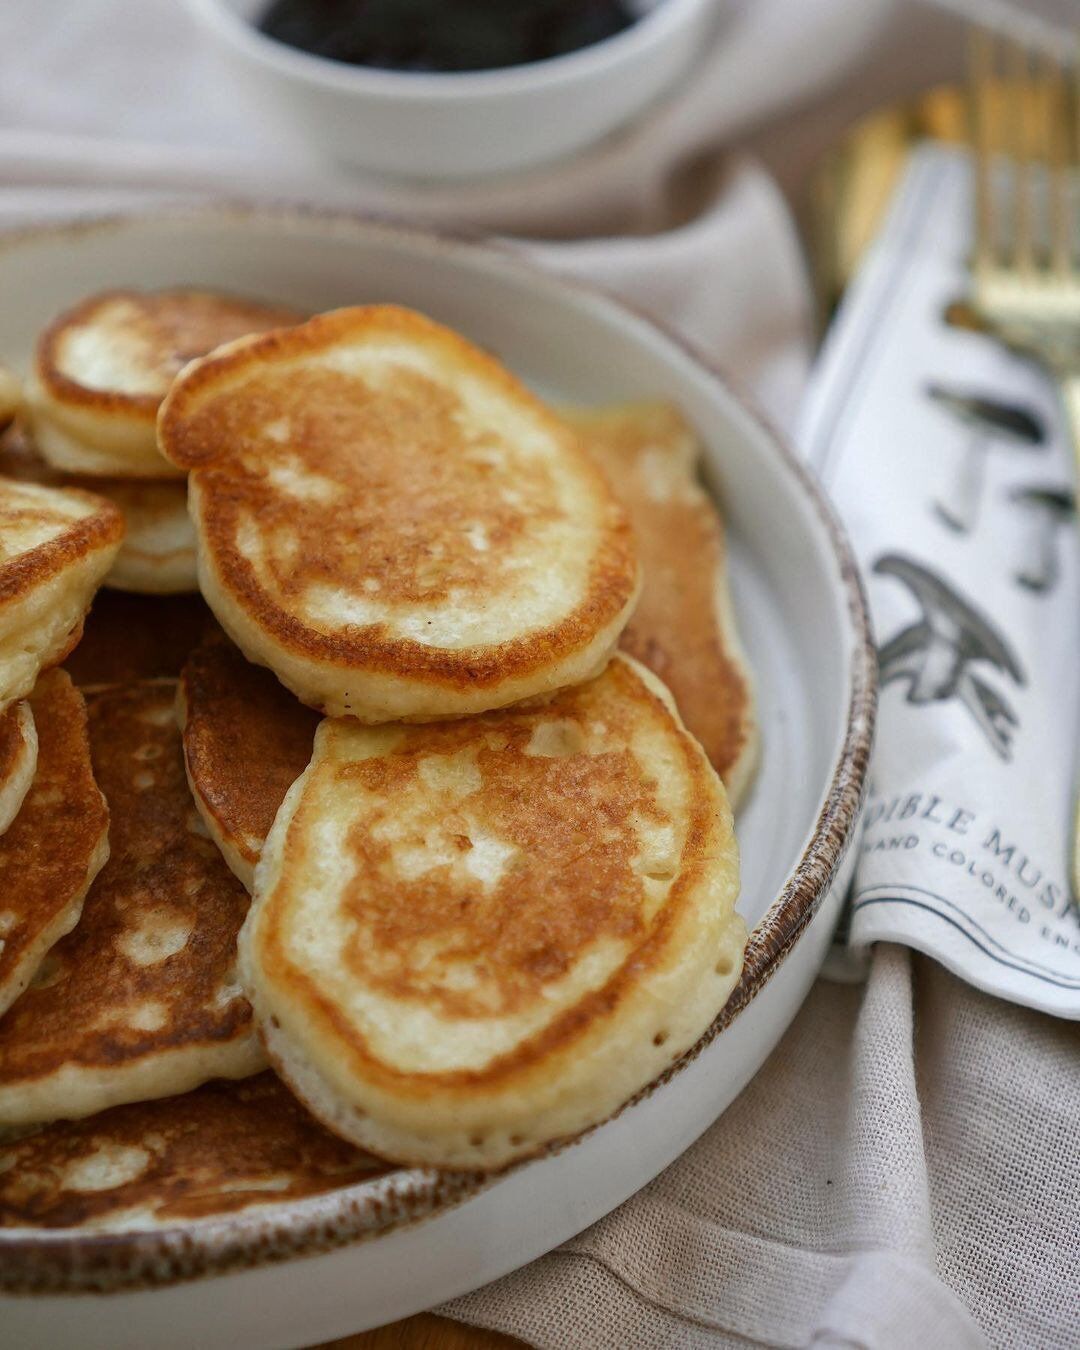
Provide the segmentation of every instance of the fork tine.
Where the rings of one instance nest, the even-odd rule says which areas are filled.
[[[1044,60],[1047,103],[1045,130],[1048,150],[1050,261],[1052,269],[1060,279],[1067,279],[1072,269],[1072,214],[1069,190],[1070,168],[1069,139],[1069,119],[1067,107],[1067,89],[1065,75],[1058,58],[1047,54]]]
[[[975,228],[973,267],[976,273],[989,271],[994,265],[997,248],[992,190],[991,97],[995,61],[994,39],[988,30],[973,26],[969,32],[968,51],[968,103],[969,137],[973,153]]]
[[[1010,131],[1012,143],[1013,171],[1013,218],[1012,263],[1021,273],[1030,274],[1035,269],[1033,206],[1034,185],[1032,167],[1032,119],[1034,92],[1031,86],[1028,51],[1018,42],[1010,39],[1006,44],[1008,60],[1009,88],[1008,101],[1015,113]]]
[[[1064,176],[1064,189],[1070,229],[1074,224],[1075,201],[1073,193],[1080,162],[1080,42],[1078,40],[1069,56],[1063,58],[1064,82],[1062,115],[1064,123],[1063,140],[1066,160]],[[1075,235],[1070,235],[1069,254],[1073,255],[1075,244]]]
[[[1065,138],[1070,168],[1075,169],[1080,161],[1080,36],[1071,53],[1062,57],[1062,67],[1065,79],[1064,104],[1063,112],[1066,124]]]

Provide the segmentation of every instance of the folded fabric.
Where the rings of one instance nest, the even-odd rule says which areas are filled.
[[[1069,1024],[983,995],[926,958],[883,943],[876,950],[865,987],[819,983],[770,1060],[725,1114],[677,1163],[607,1218],[538,1262],[437,1310],[553,1350],[589,1345],[590,1350],[738,1350],[746,1346],[836,1346],[899,1350],[922,1346],[1073,1348],[1080,1291],[1080,1179],[1060,1160],[1071,1155],[1080,1105],[1080,1063]]]

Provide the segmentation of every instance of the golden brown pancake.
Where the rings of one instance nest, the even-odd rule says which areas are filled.
[[[186,485],[181,483],[102,480],[101,491],[119,506],[124,516],[126,527],[125,542],[103,584],[119,590],[156,595],[168,595],[198,592],[195,534],[187,510]]]
[[[752,681],[736,628],[728,584],[723,525],[711,500],[697,480],[701,451],[697,435],[676,408],[670,404],[641,402],[596,409],[574,409],[563,414],[579,432],[583,445],[602,468],[633,522],[644,575],[642,594],[619,646],[651,669],[670,689],[688,729],[699,739],[737,806],[755,770],[758,750]]]
[[[80,638],[83,620],[95,591],[114,560],[123,535],[123,520],[117,508],[101,497],[80,491],[52,488],[0,478],[0,710],[30,693],[42,669],[60,663]]]
[[[319,715],[301,703],[266,669],[251,664],[221,632],[210,636],[189,656],[179,686],[178,705],[189,784],[204,821],[230,867],[250,891],[253,886],[254,870],[266,838],[288,789],[308,765]]]
[[[249,659],[268,666],[301,700],[320,710],[372,722],[456,717],[506,705],[588,679],[602,669],[631,612],[639,582],[630,526],[604,480],[565,426],[497,362],[456,334],[409,310],[376,306],[336,311],[289,330],[240,341],[187,368],[170,389],[158,416],[160,449],[179,467],[191,470],[188,502],[198,532],[200,588],[223,626]]]
[[[394,1161],[458,1168],[497,1168],[604,1120],[695,1042],[724,1005],[738,977],[746,934],[733,906],[739,885],[737,853],[725,791],[701,749],[679,721],[669,694],[645,668],[618,654],[599,678],[537,707],[509,709],[453,723],[366,727],[352,719],[327,719],[317,732],[312,763],[286,796],[256,870],[255,897],[240,940],[240,969],[274,1065],[312,1112],[342,1137]]]
[[[213,617],[200,596],[151,597],[105,590],[99,591],[86,621],[84,635],[64,664],[77,685],[86,690],[108,684],[123,684],[145,679],[177,678],[187,658],[207,629],[214,626]]]
[[[55,669],[41,676],[30,700],[38,736],[37,770],[18,815],[0,840],[0,1014],[5,1013],[30,982],[51,947],[77,924],[87,891],[109,856],[109,812],[92,772],[85,703],[66,673]]]
[[[240,1082],[214,1081],[182,1096],[116,1107],[87,1120],[60,1122],[0,1147],[0,1228],[103,1229],[145,1228],[239,1211],[258,1204],[296,1199],[375,1177],[386,1170],[385,1165],[334,1137],[309,1116],[273,1074],[267,1072]]]
[[[126,534],[103,585],[122,590],[153,594],[173,594],[198,591],[195,536],[188,512],[186,483],[182,481],[151,481],[64,474],[52,468],[40,455],[27,428],[18,421],[0,436],[0,476],[52,486],[71,487],[96,492],[113,502],[123,513]]]
[[[7,831],[20,809],[35,774],[38,750],[38,740],[30,704],[24,700],[10,707],[0,715],[0,835]]]
[[[93,771],[110,807],[110,858],[87,895],[79,925],[52,949],[31,985],[0,1021],[0,1126],[26,1126],[53,1119],[82,1117],[124,1102],[177,1094],[213,1077],[241,1078],[264,1067],[248,1006],[235,982],[236,936],[248,906],[248,896],[206,836],[186,784],[172,682],[146,683],[104,691],[88,700]]]
[[[156,478],[182,476],[156,450],[155,422],[158,406],[175,376],[189,361],[239,337],[297,323],[303,317],[294,310],[207,291],[183,288],[153,292],[115,290],[92,296],[56,318],[41,335],[37,346],[34,374],[27,391],[27,410],[39,447],[51,465],[66,472],[110,476]]]

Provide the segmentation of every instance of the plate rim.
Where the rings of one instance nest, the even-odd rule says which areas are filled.
[[[878,694],[876,653],[863,584],[845,531],[815,478],[781,432],[736,377],[664,321],[592,282],[567,276],[529,258],[511,240],[467,227],[430,227],[382,213],[324,207],[308,202],[279,203],[220,198],[212,202],[80,215],[72,219],[27,224],[0,231],[0,257],[30,245],[131,228],[178,225],[188,221],[319,227],[360,240],[373,234],[406,238],[434,253],[494,256],[502,268],[571,298],[584,294],[655,332],[685,355],[759,429],[823,526],[846,602],[852,642],[844,731],[818,817],[785,883],[749,936],[741,979],[721,1012],[692,1047],[618,1109],[610,1120],[672,1080],[755,999],[799,940],[825,898],[852,843],[867,790]],[[428,1220],[495,1184],[500,1176],[576,1144],[599,1125],[497,1173],[442,1172],[435,1169],[407,1169],[278,1205],[257,1206],[226,1216],[177,1223],[163,1229],[107,1231],[0,1229],[0,1293],[31,1295],[125,1292],[152,1289],[323,1253]]]

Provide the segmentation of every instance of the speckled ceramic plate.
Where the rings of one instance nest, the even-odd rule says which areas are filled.
[[[612,1121],[549,1157],[519,1166],[493,1181],[414,1170],[328,1179],[313,1193],[274,1199],[253,1191],[241,1208],[126,1219],[99,1230],[0,1228],[0,1341],[12,1345],[140,1346],[292,1346],[320,1341],[403,1316],[502,1275],[581,1230],[651,1179],[713,1122],[763,1062],[803,1000],[825,954],[850,866],[872,732],[875,668],[861,592],[846,543],[814,487],[782,443],[699,358],[643,318],[596,292],[540,273],[504,250],[345,217],[293,211],[214,209],[43,229],[0,240],[0,360],[24,367],[36,332],[56,311],[89,292],[111,286],[206,285],[316,309],[368,301],[397,301],[426,311],[488,347],[547,396],[579,404],[657,395],[677,402],[705,437],[708,477],[729,523],[733,584],[743,637],[757,677],[763,740],[762,766],[738,824],[743,863],[741,910],[752,931],[743,978],[721,1017],[693,1051]]]

